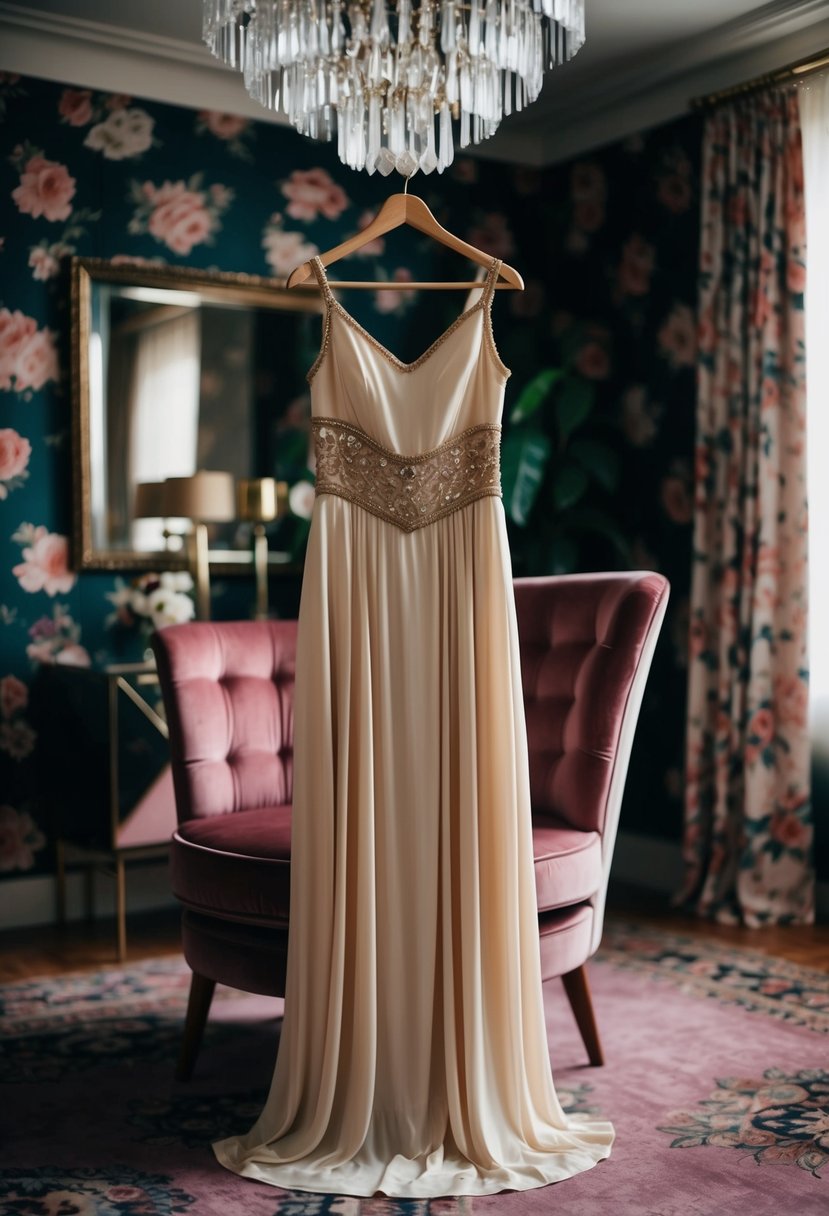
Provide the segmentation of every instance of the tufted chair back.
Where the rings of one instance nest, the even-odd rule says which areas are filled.
[[[162,688],[175,691],[175,696],[165,696],[170,733],[178,822],[292,802],[293,706],[297,621],[201,622],[165,628],[155,634],[152,641]]]
[[[519,633],[534,819],[550,817],[580,831],[596,831],[601,835],[605,882],[597,899],[594,934],[600,936],[605,892],[619,820],[623,790],[642,696],[668,600],[669,584],[663,576],[647,571],[516,579],[514,583]]]

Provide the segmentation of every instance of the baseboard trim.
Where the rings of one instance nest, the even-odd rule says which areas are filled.
[[[54,923],[56,916],[56,885],[54,875],[6,879],[0,882],[0,929],[13,929]],[[126,900],[127,914],[177,906],[170,889],[169,867],[166,861],[136,863],[126,867]],[[106,873],[96,872],[94,880],[94,903],[96,919],[115,917],[115,880]],[[84,873],[70,870],[67,874],[67,920],[76,921],[84,918]]]
[[[611,871],[611,879],[627,885],[664,894],[671,894],[678,890],[682,875],[681,844],[677,841],[672,841],[620,831],[617,839]],[[816,887],[816,914],[819,921],[829,921],[829,882],[819,881]]]

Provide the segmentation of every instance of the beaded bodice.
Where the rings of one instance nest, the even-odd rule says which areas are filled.
[[[334,419],[315,419],[314,423],[317,469],[316,492],[337,494],[407,531],[424,526],[480,497],[490,494],[500,495],[499,428],[497,424],[482,424],[449,439],[432,451],[412,456],[395,453],[372,440],[367,434]]]
[[[369,333],[335,300],[318,257],[311,261],[326,301],[322,347],[308,377],[311,384],[317,495],[336,495],[409,533],[487,496],[500,496],[500,424],[504,384],[509,372],[499,359],[491,331],[490,304],[500,262],[494,260],[480,288],[480,296],[413,363],[404,363]]]

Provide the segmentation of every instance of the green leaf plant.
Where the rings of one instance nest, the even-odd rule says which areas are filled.
[[[612,447],[588,433],[596,405],[596,385],[571,369],[549,367],[539,372],[525,385],[509,413],[509,426],[502,445],[502,488],[506,515],[514,526],[513,554],[517,571],[525,574],[568,573],[579,569],[591,549],[610,547],[619,565],[629,565],[630,555],[625,535],[603,503],[619,487],[620,459]]]

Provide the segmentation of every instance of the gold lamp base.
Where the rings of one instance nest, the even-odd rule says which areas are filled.
[[[194,522],[192,530],[187,537],[189,563],[195,586],[195,595],[196,617],[201,620],[209,620],[211,615],[208,534],[206,523]]]
[[[268,541],[264,524],[284,513],[287,502],[287,482],[277,482],[274,478],[241,479],[237,484],[237,505],[239,517],[253,523],[253,553],[256,590],[253,618],[257,620],[264,620],[270,617],[268,593]]]

